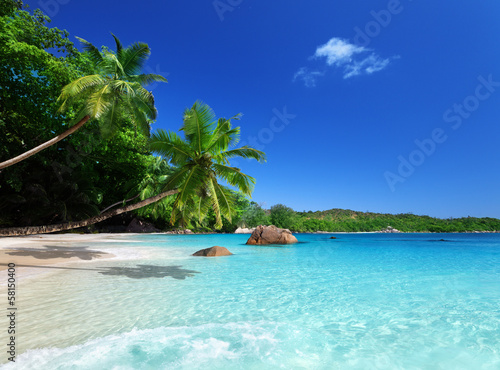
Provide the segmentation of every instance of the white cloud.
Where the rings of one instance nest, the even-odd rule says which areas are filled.
[[[360,75],[369,75],[384,69],[389,65],[391,60],[398,57],[382,58],[371,50],[365,47],[352,44],[348,40],[335,37],[329,40],[325,45],[318,46],[314,54],[310,59],[321,59],[325,58],[326,66],[328,67],[341,68],[343,73],[343,78],[346,79]],[[306,87],[315,87],[317,78],[325,74],[324,72],[315,71],[311,71],[306,67],[301,67],[295,74],[293,80],[302,79]]]
[[[377,54],[372,54],[360,61],[353,61],[350,63],[345,65],[344,72],[344,79],[363,74],[371,74],[382,70],[387,67],[390,62],[390,58],[384,59],[380,58]]]
[[[294,76],[293,81],[295,81],[298,79],[302,79],[306,87],[315,87],[317,78],[325,74],[323,72],[315,71],[311,71],[306,67],[302,67],[296,72]]]
[[[363,47],[358,46],[349,43],[345,40],[338,38],[334,37],[325,44],[317,48],[314,57],[326,57],[326,61],[329,66],[334,65],[340,66],[347,63],[351,62],[354,55],[367,51],[367,49]]]

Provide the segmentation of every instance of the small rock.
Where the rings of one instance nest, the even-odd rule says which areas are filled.
[[[337,238],[333,236],[331,237],[329,238],[331,239],[337,239]]]
[[[224,247],[218,246],[213,246],[213,247],[205,249],[200,250],[194,253],[193,256],[203,256],[207,257],[222,256],[226,256],[231,255],[233,254]]]

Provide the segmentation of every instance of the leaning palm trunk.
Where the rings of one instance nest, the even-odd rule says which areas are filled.
[[[136,199],[141,196],[139,195],[141,194],[137,194],[137,195],[124,201],[120,201],[113,204],[106,208],[100,212],[101,216],[103,214],[110,209],[120,204],[124,204]]]
[[[82,127],[91,117],[87,115],[78,122],[78,123],[67,130],[63,133],[44,143],[24,153],[9,160],[0,163],[0,169],[8,167],[22,161],[43,150],[62,140]]]
[[[148,198],[140,202],[113,210],[111,210],[97,216],[92,217],[86,220],[52,225],[23,227],[6,228],[0,229],[0,236],[17,236],[24,235],[41,234],[62,231],[88,226],[105,220],[111,217],[149,205],[166,197],[180,192],[178,189],[173,189],[159,194],[153,197]]]

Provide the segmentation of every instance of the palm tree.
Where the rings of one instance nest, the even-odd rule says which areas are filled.
[[[97,47],[86,40],[79,38],[94,65],[98,73],[81,77],[63,87],[61,94],[58,99],[61,103],[59,112],[64,112],[76,103],[82,106],[76,119],[77,123],[66,131],[50,140],[12,159],[0,163],[0,170],[21,161],[43,150],[60,141],[80,128],[91,119],[97,119],[101,124],[102,129],[105,134],[110,134],[118,127],[120,122],[128,119],[141,131],[149,136],[150,122],[156,118],[157,112],[155,107],[153,94],[143,87],[153,82],[168,82],[164,77],[154,74],[139,74],[150,54],[149,46],[145,43],[137,42],[124,49],[118,38],[114,35],[116,46],[116,53],[105,49],[101,53]]]
[[[251,195],[255,182],[254,178],[245,174],[238,168],[229,166],[229,160],[235,157],[252,158],[261,162],[265,161],[265,153],[246,146],[230,149],[238,143],[240,128],[231,126],[231,119],[239,120],[240,114],[229,119],[221,118],[217,120],[214,113],[208,105],[197,101],[190,109],[185,109],[182,129],[185,139],[173,132],[159,130],[150,138],[150,146],[152,150],[168,158],[176,168],[165,167],[169,173],[168,177],[152,181],[153,188],[158,189],[160,184],[159,194],[114,210],[110,210],[86,220],[54,225],[0,229],[0,236],[26,235],[62,231],[91,225],[119,214],[147,206],[172,195],[176,195],[171,220],[172,224],[179,218],[198,217],[201,221],[211,207],[216,215],[216,228],[222,228],[222,216],[231,221],[234,198],[230,188],[219,183],[217,179],[222,179],[228,184],[237,188],[246,195]],[[151,195],[149,191],[141,191],[142,197]],[[146,182],[142,189],[151,188]]]
[[[150,146],[153,151],[170,159],[171,164],[177,168],[169,177],[164,186],[163,190],[170,189],[178,189],[171,218],[171,224],[179,218],[183,220],[196,216],[201,221],[206,215],[209,209],[213,208],[216,218],[216,228],[221,229],[223,216],[230,222],[233,214],[234,195],[228,187],[219,183],[218,179],[222,179],[228,184],[237,188],[245,195],[251,195],[255,183],[255,179],[241,172],[239,168],[230,166],[229,160],[234,157],[253,158],[260,162],[265,161],[265,154],[253,148],[246,146],[239,148],[233,148],[239,141],[240,127],[231,127],[231,119],[239,120],[240,114],[228,119],[222,118],[216,119],[213,111],[209,106],[201,102],[196,102],[191,108],[185,110],[182,129],[186,138],[182,138],[175,133],[159,130],[154,133],[150,140]]]

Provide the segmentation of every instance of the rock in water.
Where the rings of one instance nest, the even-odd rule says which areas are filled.
[[[207,257],[222,256],[226,256],[231,255],[233,254],[224,247],[218,246],[213,246],[213,247],[205,249],[200,250],[194,253],[193,256],[203,256]]]
[[[253,232],[248,240],[246,244],[249,245],[281,244],[289,244],[298,242],[295,236],[293,236],[289,229],[280,229],[273,225],[267,226],[259,225]]]

